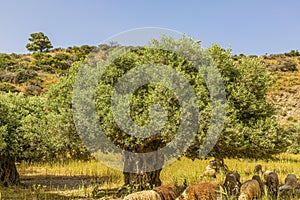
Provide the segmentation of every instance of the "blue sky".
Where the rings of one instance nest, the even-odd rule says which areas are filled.
[[[133,28],[150,27],[161,27],[179,31],[202,41],[203,46],[209,46],[215,43],[221,44],[224,48],[231,47],[234,53],[255,54],[262,55],[266,53],[278,53],[285,52],[295,49],[300,49],[300,0],[253,0],[245,2],[238,0],[201,0],[196,1],[162,0],[105,0],[39,0],[2,0],[0,4],[0,18],[1,22],[0,37],[0,52],[6,52],[27,53],[25,46],[28,41],[30,33],[42,31],[49,37],[54,47],[80,46],[84,44],[97,45],[113,35]]]

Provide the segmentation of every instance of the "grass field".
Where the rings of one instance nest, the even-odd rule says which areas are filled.
[[[50,164],[34,164],[22,163],[17,166],[20,173],[22,183],[19,187],[0,188],[0,200],[13,199],[21,200],[25,199],[29,200],[34,199],[94,199],[113,199],[113,194],[123,183],[123,177],[122,172],[109,168],[97,161],[82,162],[76,161],[65,164],[60,164],[56,163]],[[241,175],[241,182],[252,178],[254,166],[259,163],[263,165],[263,170],[270,169],[278,173],[281,184],[288,173],[293,173],[300,177],[300,155],[281,154],[272,160],[246,160],[226,159],[225,162],[228,166],[230,170],[237,170]],[[219,174],[216,180],[212,178],[200,178],[204,171],[209,160],[200,160],[192,161],[186,158],[182,158],[169,166],[166,166],[161,173],[161,177],[163,184],[182,184],[185,178],[188,184],[198,183],[205,181],[217,181],[223,183],[225,175]]]

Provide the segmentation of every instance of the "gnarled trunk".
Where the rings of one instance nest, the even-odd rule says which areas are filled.
[[[159,145],[159,141],[152,141],[145,145],[145,144],[137,150],[134,151],[140,153],[126,153],[123,155],[124,163],[124,172],[123,170],[124,178],[124,186],[134,191],[138,191],[142,190],[151,189],[154,187],[161,185],[160,175],[164,162],[164,158],[162,154],[157,150]]]
[[[129,187],[136,191],[151,189],[156,186],[160,186],[161,185],[160,174],[161,170],[162,169],[154,171],[141,173],[133,173],[123,172],[124,176],[124,180],[125,184],[124,185]]]
[[[151,189],[156,186],[160,186],[161,185],[160,174],[163,164],[163,159],[156,154],[149,156],[145,156],[142,158],[131,155],[126,156],[125,158],[124,173],[123,171],[124,177],[124,184],[125,186],[130,188],[135,191],[145,190],[147,189]]]
[[[16,167],[14,157],[7,155],[0,155],[0,184],[7,186],[14,185],[19,183],[19,174]]]

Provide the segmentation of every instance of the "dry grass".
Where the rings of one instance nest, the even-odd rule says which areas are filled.
[[[112,194],[123,184],[123,177],[122,172],[110,168],[97,161],[82,162],[76,161],[65,164],[45,164],[41,165],[37,164],[32,165],[25,163],[18,164],[18,169],[21,175],[23,186],[8,188],[0,188],[0,200],[9,199],[92,199],[101,197],[111,199]],[[282,154],[277,156],[275,160],[246,160],[226,159],[225,162],[228,166],[230,170],[237,170],[241,175],[241,182],[252,178],[254,166],[258,163],[262,164],[264,170],[269,169],[278,172],[281,184],[288,173],[293,173],[300,177],[300,155]],[[177,184],[182,185],[185,178],[188,184],[192,184],[215,179],[206,177],[202,178],[199,177],[202,175],[209,160],[197,160],[193,161],[183,157],[182,159],[173,163],[162,170],[161,177],[163,184]],[[217,177],[217,181],[222,183],[225,178],[225,174],[220,173]],[[48,186],[52,184],[52,188]]]
[[[298,71],[291,72],[291,71],[284,72],[278,71],[272,73],[272,77],[274,81],[273,85],[269,88],[267,96],[270,101],[274,104],[278,106],[279,110],[277,117],[280,123],[285,124],[290,122],[299,123],[300,121],[300,103],[299,105],[300,99],[300,64],[298,59],[293,58],[295,63],[297,64]]]

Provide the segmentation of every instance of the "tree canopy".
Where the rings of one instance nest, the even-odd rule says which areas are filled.
[[[160,185],[159,176],[162,166],[174,158],[184,155],[192,159],[198,159],[202,156],[213,156],[219,158],[233,157],[238,158],[269,158],[274,154],[285,151],[289,143],[289,136],[274,118],[275,108],[267,101],[266,94],[268,88],[272,82],[260,59],[245,57],[237,61],[233,60],[231,51],[223,49],[217,44],[205,50],[199,46],[199,42],[184,36],[178,40],[164,36],[159,40],[154,40],[147,47],[116,47],[97,63],[97,56],[99,52],[91,55],[87,61],[83,62],[78,70],[73,92],[73,105],[77,130],[90,151],[112,151],[122,153],[124,160],[124,169],[125,185],[141,185],[140,189],[147,189],[147,184],[154,185]],[[197,100],[191,100],[190,89],[195,95]],[[182,101],[181,96],[187,97],[188,101]],[[222,81],[215,77],[220,74]],[[192,109],[184,109],[187,104]],[[223,126],[217,123],[218,119],[222,122]],[[216,105],[225,110],[216,109]],[[182,129],[182,123],[188,124]],[[168,152],[163,151],[168,146]],[[226,93],[225,97],[222,90]]]
[[[225,50],[216,44],[207,50],[223,79],[226,93],[226,117],[223,130],[216,145],[209,154],[218,157],[244,157],[257,158],[266,157],[281,152],[287,147],[288,135],[281,127],[273,116],[276,109],[266,100],[266,92],[272,81],[259,58],[243,58],[237,62],[232,59],[230,50]],[[187,51],[190,57],[200,59],[203,66],[199,67],[200,71],[205,68],[203,61],[205,55],[197,43],[189,38],[184,38],[177,41],[171,38],[163,38],[152,42],[150,48],[132,49],[113,61],[101,78],[96,94],[96,109],[99,116],[99,122],[106,135],[118,146],[133,151],[145,149],[151,138],[140,138],[128,135],[116,124],[114,111],[111,107],[111,99],[117,83],[128,72],[138,66],[147,65],[151,68],[153,63],[159,63],[173,68],[189,82],[196,94],[199,111],[198,131],[192,145],[186,150],[185,155],[193,159],[199,158],[199,152],[203,146],[203,141],[209,128],[212,115],[212,102],[208,86],[203,75],[193,68],[185,58],[173,52],[162,50],[167,43],[173,49],[178,48],[183,52]],[[151,121],[149,108],[154,104],[160,104],[167,113],[167,121],[156,137],[159,141],[158,148],[162,148],[175,137],[181,121],[181,106],[173,91],[163,85],[150,83],[142,86],[136,90],[130,100],[130,115],[135,123],[142,127],[148,125]]]
[[[42,32],[36,32],[38,33],[34,33],[30,34],[30,38],[29,39],[30,43],[27,44],[26,47],[29,51],[34,51],[34,52],[38,51],[43,52],[43,51],[47,51],[53,47],[48,37],[49,36],[44,35],[44,33]]]

